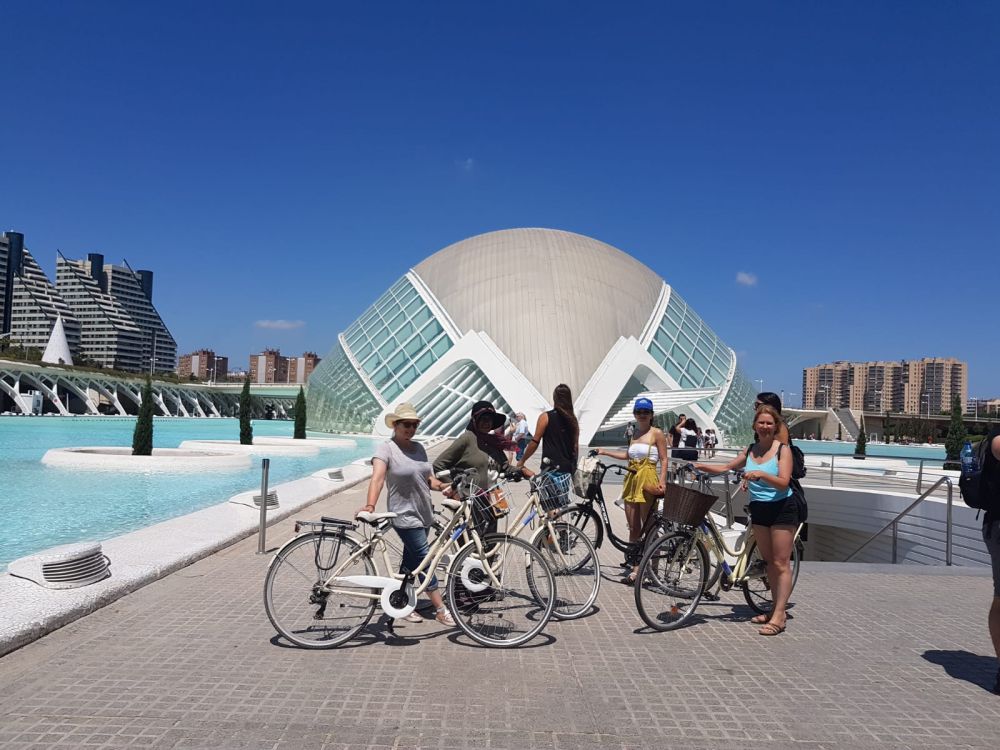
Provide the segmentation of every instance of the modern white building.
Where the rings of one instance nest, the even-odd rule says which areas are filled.
[[[530,421],[549,407],[554,386],[564,382],[572,388],[583,443],[619,434],[631,417],[631,404],[641,393],[652,399],[658,413],[684,411],[703,428],[717,428],[726,444],[743,444],[749,437],[754,392],[750,381],[737,369],[735,352],[720,340],[673,288],[649,268],[611,245],[570,232],[545,229],[513,229],[483,234],[446,247],[414,267],[396,282],[343,333],[309,380],[310,428],[386,433],[382,417],[401,401],[412,401],[423,418],[421,433],[456,435],[465,428],[472,402],[487,398],[502,412],[524,411]]]
[[[87,360],[106,368],[140,372],[144,370],[143,349],[144,335],[122,304],[108,291],[107,280],[103,272],[103,256],[93,253],[85,260],[70,260],[59,254],[56,267],[56,288],[81,325],[80,354]]]
[[[63,334],[70,349],[75,350],[79,345],[81,327],[72,312],[23,243],[23,234],[6,231],[0,239],[0,332],[22,347],[42,350],[46,348],[57,321],[61,319]],[[68,362],[69,358],[59,357]]]

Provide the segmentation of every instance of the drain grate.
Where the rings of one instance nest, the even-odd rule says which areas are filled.
[[[97,542],[64,545],[13,561],[8,566],[8,571],[11,575],[33,581],[41,586],[54,589],[65,589],[82,587],[102,580],[110,575],[110,561],[103,553],[101,544]]]
[[[266,508],[277,508],[279,505],[278,497],[276,491],[269,491],[267,495],[266,504]],[[261,504],[261,496],[258,494],[253,496],[253,506],[259,508]]]

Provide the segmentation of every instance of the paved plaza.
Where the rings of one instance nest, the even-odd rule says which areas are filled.
[[[747,621],[750,613],[738,592],[702,605],[696,624],[676,633],[648,632],[636,613],[630,589],[617,583],[618,555],[605,552],[605,579],[594,615],[572,622],[554,622],[528,647],[510,651],[484,649],[433,622],[399,625],[394,636],[375,620],[363,636],[340,650],[303,651],[279,641],[262,610],[262,582],[270,556],[257,556],[254,536],[150,585],[0,660],[0,748],[238,748],[248,750],[343,748],[636,748],[745,746],[752,742],[768,747],[995,747],[1000,733],[1000,698],[987,692],[996,669],[984,624],[992,586],[988,577],[931,569],[805,564],[794,595],[794,616],[785,635],[763,639]],[[296,517],[348,516],[362,503],[364,484],[316,505]],[[271,548],[293,535],[289,519],[268,530]]]

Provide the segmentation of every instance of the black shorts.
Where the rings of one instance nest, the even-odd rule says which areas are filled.
[[[794,494],[786,498],[775,501],[751,501],[749,507],[752,524],[769,527],[779,525],[796,526],[803,522],[801,508]]]
[[[993,520],[988,524],[984,524],[983,529],[983,536],[987,549],[991,556],[994,588],[994,597],[1000,597],[1000,520]]]

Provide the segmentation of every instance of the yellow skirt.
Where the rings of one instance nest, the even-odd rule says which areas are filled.
[[[643,503],[647,502],[642,488],[648,484],[659,484],[659,475],[655,463],[645,458],[640,460],[630,460],[627,467],[635,472],[626,474],[624,479],[622,499],[628,503]]]

